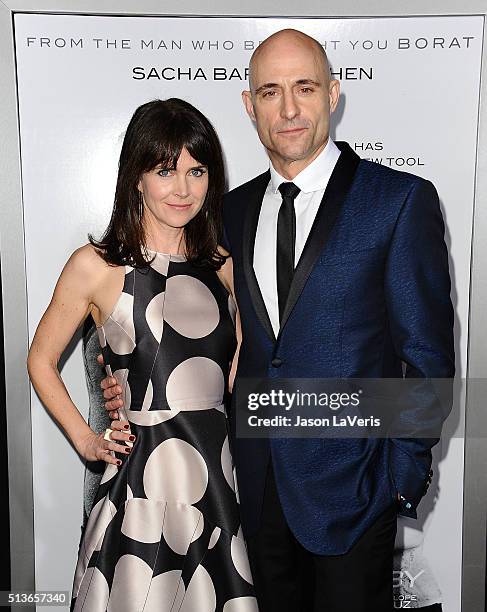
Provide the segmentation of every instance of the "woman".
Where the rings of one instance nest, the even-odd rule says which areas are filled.
[[[221,231],[221,206],[225,173],[219,141],[210,123],[196,108],[181,100],[152,101],[136,109],[123,141],[112,218],[102,239],[79,248],[67,262],[31,345],[28,366],[33,384],[50,413],[59,422],[81,456],[88,461],[103,459],[107,463],[81,543],[73,590],[72,609],[90,612],[109,610],[125,611],[240,612],[257,610],[244,541],[241,535],[223,402],[225,386],[236,344],[234,336],[231,262],[217,244]],[[108,372],[112,372],[123,390],[122,420],[127,420],[124,431],[93,432],[72,403],[55,365],[73,334],[89,313],[95,319]]]

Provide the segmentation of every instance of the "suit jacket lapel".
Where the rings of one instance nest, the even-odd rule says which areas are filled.
[[[351,185],[360,159],[347,143],[335,142],[341,151],[340,155],[329,181],[300,259],[296,268],[283,315],[279,336],[287,321],[321,252],[324,250],[343,203]]]
[[[243,267],[247,284],[254,308],[262,325],[273,342],[275,342],[275,335],[272,326],[253,267],[254,249],[258,220],[265,192],[270,179],[270,172],[268,171],[255,179],[255,183],[252,190],[249,195],[248,208],[245,217],[243,232]]]

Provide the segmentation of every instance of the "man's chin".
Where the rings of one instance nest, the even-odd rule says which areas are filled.
[[[289,163],[306,160],[311,154],[307,147],[281,147],[276,149],[280,156]]]

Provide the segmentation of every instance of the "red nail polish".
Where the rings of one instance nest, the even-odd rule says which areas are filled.
[[[133,442],[134,440],[135,442],[135,437],[136,436],[133,435],[129,436],[129,440]]]
[[[129,447],[128,446],[125,450],[126,454],[130,454],[130,453],[132,449]]]
[[[123,429],[127,429],[126,430],[130,428],[129,424],[125,424],[123,427],[125,428]]]
[[[117,460],[117,465],[119,465],[119,467],[122,463],[122,461],[121,460]]]

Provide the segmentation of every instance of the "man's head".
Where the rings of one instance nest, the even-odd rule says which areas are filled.
[[[316,158],[328,141],[329,133],[330,114],[336,107],[339,95],[339,81],[331,80],[327,57],[323,47],[314,39],[299,31],[288,29],[277,32],[265,40],[253,53],[250,63],[250,91],[244,91],[242,97],[248,114],[256,123],[259,138],[265,147],[274,166],[286,178],[291,179]]]

